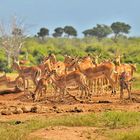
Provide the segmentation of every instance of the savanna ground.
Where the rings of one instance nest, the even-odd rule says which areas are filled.
[[[43,139],[52,140],[106,140],[140,140],[140,91],[138,90],[139,80],[139,76],[137,73],[135,76],[137,80],[134,84],[132,95],[132,100],[127,100],[127,94],[125,93],[125,100],[119,100],[119,93],[115,96],[110,96],[110,94],[102,94],[98,96],[93,96],[91,102],[81,102],[77,101],[71,97],[66,96],[63,101],[48,92],[48,97],[44,98],[39,102],[34,103],[32,102],[30,93],[26,94],[21,92],[17,93],[4,94],[0,95],[0,110],[2,114],[3,110],[13,110],[16,108],[26,108],[26,110],[32,110],[25,113],[21,112],[6,115],[0,115],[0,140],[45,140]],[[16,76],[10,73],[9,77],[14,77]],[[1,91],[6,89],[6,87],[2,86]]]

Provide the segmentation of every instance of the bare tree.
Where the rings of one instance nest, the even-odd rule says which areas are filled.
[[[18,21],[16,17],[13,17],[11,22],[9,26],[4,26],[4,25],[1,21],[0,28],[0,47],[2,47],[2,48],[5,52],[7,59],[7,63],[9,68],[11,65],[11,60],[12,58],[16,60],[18,60],[18,59],[20,52],[21,48],[23,47],[26,36],[25,33],[25,27],[23,23],[23,21]]]

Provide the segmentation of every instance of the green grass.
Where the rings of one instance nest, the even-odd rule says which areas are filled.
[[[16,121],[4,122],[0,122],[1,127],[0,128],[0,140],[26,140],[29,133],[42,128],[46,128],[50,126],[63,126],[74,127],[78,126],[94,127],[105,128],[106,130],[110,129],[110,131],[116,129],[120,128],[135,127],[140,125],[140,112],[115,112],[111,111],[113,112],[107,112],[96,114],[93,113],[89,114],[74,114],[62,116],[52,117],[42,117],[34,119],[28,120],[20,124],[16,125],[15,122]],[[137,136],[137,131],[136,133],[136,138]],[[128,134],[123,134],[126,135]]]
[[[124,132],[115,132],[111,134],[110,133],[110,137],[111,137],[115,140],[140,140],[140,128],[134,128],[136,129],[132,129]]]
[[[112,129],[119,128],[121,128],[133,126],[140,125],[140,113],[138,112],[123,112],[119,111],[121,112],[107,112],[103,113],[101,117],[101,121],[99,121],[103,123],[101,123],[101,127],[102,125],[108,127]]]

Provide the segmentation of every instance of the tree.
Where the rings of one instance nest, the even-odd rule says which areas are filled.
[[[108,35],[112,33],[112,31],[110,27],[106,25],[101,25],[97,24],[97,26],[91,29],[88,29],[82,32],[83,33],[85,37],[92,36],[94,36],[98,38],[99,40],[103,38],[108,36]]]
[[[53,37],[61,37],[64,31],[64,29],[60,27],[57,27],[54,31],[56,32],[53,33]]]
[[[88,29],[82,32],[83,33],[85,37],[93,36],[93,29]]]
[[[93,28],[92,34],[94,34],[92,35],[98,38],[98,40],[100,40],[105,37],[107,37],[110,33],[111,35],[112,31],[110,27],[106,25],[103,25],[97,24],[97,26]]]
[[[48,29],[43,27],[43,29],[42,27],[38,33],[37,32],[39,38],[40,37],[43,41],[46,35],[47,37],[49,34],[49,30]]]
[[[19,55],[22,47],[23,47],[25,41],[26,35],[24,34],[25,30],[25,26],[20,20],[19,23],[16,17],[13,17],[12,21],[11,22],[10,27],[5,27],[1,22],[0,27],[0,46],[4,51],[7,57],[7,63],[9,68],[11,65],[11,60],[12,58],[16,60],[18,60]]]
[[[64,28],[64,32],[69,38],[69,36],[73,36],[76,37],[77,36],[77,32],[75,28],[71,26],[65,26]]]
[[[132,27],[128,24],[121,22],[116,22],[112,23],[111,27],[113,31],[114,35],[115,33],[114,40],[115,42],[117,38],[120,34],[128,34],[131,28]]]

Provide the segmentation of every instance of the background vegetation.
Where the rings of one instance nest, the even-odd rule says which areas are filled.
[[[121,36],[116,43],[110,38],[105,38],[99,41],[99,40],[93,37],[77,38],[48,38],[44,41],[43,42],[38,38],[37,37],[27,38],[25,43],[24,46],[20,52],[20,54],[19,59],[22,60],[26,58],[27,56],[27,51],[28,53],[28,58],[30,62],[29,66],[30,65],[34,65],[39,64],[44,56],[49,55],[47,54],[51,52],[55,54],[56,54],[58,60],[63,60],[64,58],[63,56],[66,54],[73,56],[83,56],[89,53],[93,55],[96,53],[98,54],[101,53],[101,60],[110,58],[113,59],[116,52],[118,52],[123,55],[122,62],[125,63],[136,63],[138,68],[138,71],[140,71],[140,38],[128,38],[128,39]],[[1,48],[0,53],[0,70],[3,71],[7,71],[7,67],[6,56],[3,50]]]

